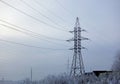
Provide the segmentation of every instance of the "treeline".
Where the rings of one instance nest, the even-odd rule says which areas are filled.
[[[33,81],[31,82],[27,80],[23,80],[25,81],[18,84],[120,84],[120,72],[112,72],[110,73],[103,73],[98,76],[98,77],[95,75],[94,74],[90,75],[83,75],[79,77],[75,78],[69,76],[65,74],[60,75],[56,76],[51,76],[51,75],[46,77],[46,78],[43,79],[39,81]]]

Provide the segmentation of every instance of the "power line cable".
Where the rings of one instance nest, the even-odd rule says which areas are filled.
[[[0,0],[2,3],[10,7],[23,14],[37,21],[46,25],[50,27],[61,31],[67,32],[70,33],[68,31],[61,29],[53,25],[52,25],[40,20],[37,18],[24,12],[25,11],[22,11],[19,9],[13,6],[6,2],[2,0]]]
[[[7,42],[8,43],[20,45],[28,47],[37,48],[43,49],[54,50],[68,50],[66,49],[60,49],[48,48],[41,47],[29,45],[22,43],[15,42],[7,40],[1,39],[0,37],[0,41]]]
[[[20,30],[16,28],[12,27],[9,26],[4,24],[0,24],[1,25],[7,28],[9,28],[13,30],[17,31],[30,36],[38,39],[42,39],[49,42],[50,43],[60,45],[65,46],[67,46],[59,43],[58,43],[47,40],[34,35],[31,35],[30,33],[23,31]]]
[[[31,34],[20,30],[13,27],[7,26],[9,25],[1,24],[0,25],[1,25],[7,28],[9,28],[16,31],[23,33],[27,35],[33,36]]]
[[[18,28],[25,31],[33,34],[37,36],[41,36],[51,40],[61,41],[65,41],[67,40],[59,39],[55,38],[44,35],[31,31],[33,30],[28,30],[19,26],[12,24],[4,20],[0,19],[0,21],[8,24]]]
[[[39,11],[30,5],[28,5],[30,4],[23,0],[20,0],[21,2],[36,12],[47,19],[53,23],[58,26],[62,26],[60,27],[65,28],[65,27],[60,25],[56,22],[52,20],[52,19],[47,16],[43,14]]]
[[[75,16],[70,12],[72,11],[70,11],[66,8],[62,5],[64,4],[62,4],[57,0],[53,0],[57,2],[58,5],[59,3],[59,7],[60,6],[73,17]]]
[[[64,19],[58,15],[56,14],[52,11],[43,5],[44,4],[39,3],[39,1],[35,0],[34,1],[34,2],[46,10],[47,10],[47,12],[51,13],[53,15],[57,18],[64,22],[66,22],[70,24],[72,23],[67,22],[65,19]],[[69,25],[71,26],[73,25]]]

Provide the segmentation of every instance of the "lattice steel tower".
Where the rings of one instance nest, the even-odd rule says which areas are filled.
[[[81,32],[84,31],[86,31],[80,28],[79,18],[77,16],[75,25],[74,30],[75,31],[71,31],[69,32],[74,33],[74,38],[73,38],[69,40],[66,41],[74,41],[74,48],[69,49],[72,50],[74,50],[74,55],[73,56],[72,63],[71,67],[70,76],[77,77],[75,76],[79,76],[85,73],[85,70],[82,56],[82,51],[81,50],[86,48],[84,47],[82,47],[81,42],[83,40],[88,40],[88,38],[85,38],[81,36]]]

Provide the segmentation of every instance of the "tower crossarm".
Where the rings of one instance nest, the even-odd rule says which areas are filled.
[[[83,37],[80,38],[80,39],[77,40],[89,40],[89,38]]]
[[[88,49],[85,47],[81,47],[77,48],[69,48],[69,50],[80,49]]]

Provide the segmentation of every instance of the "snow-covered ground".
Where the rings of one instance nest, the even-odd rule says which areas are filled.
[[[120,72],[113,72],[111,73],[104,73],[99,75],[99,77],[97,77],[93,74],[94,75],[83,75],[80,77],[75,79],[66,75],[67,74],[63,74],[58,76],[49,76],[39,81],[34,81],[31,83],[30,80],[26,79],[28,80],[18,81],[20,82],[6,81],[0,81],[0,84],[116,84],[120,84]]]

